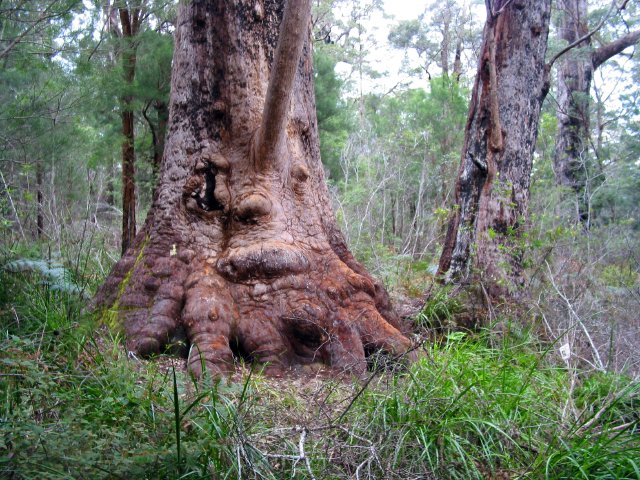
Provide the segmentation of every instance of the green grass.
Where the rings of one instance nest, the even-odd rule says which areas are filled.
[[[488,333],[470,334],[452,333],[439,342],[425,346],[420,359],[405,372],[376,374],[366,386],[329,380],[316,381],[272,380],[250,371],[233,382],[210,379],[195,384],[184,371],[183,362],[162,357],[155,362],[142,362],[129,358],[121,340],[81,316],[82,296],[52,291],[30,277],[2,271],[0,281],[0,477],[14,479],[68,479],[99,478],[156,479],[253,478],[266,479],[427,478],[640,479],[639,383],[612,373],[571,372],[551,361],[548,346],[526,331],[497,340]],[[430,314],[439,318],[453,308],[445,299],[434,300]],[[306,458],[300,456],[301,444]]]
[[[629,383],[604,398],[594,398],[576,419],[566,414],[565,407],[571,396],[567,371],[549,364],[544,347],[531,339],[513,343],[505,342],[501,348],[490,348],[484,335],[474,338],[468,337],[426,347],[424,358],[415,365],[405,379],[394,381],[393,388],[371,389],[347,421],[372,436],[387,434],[394,439],[380,444],[386,451],[384,457],[393,459],[389,467],[406,475],[417,474],[420,470],[433,472],[437,478],[493,478],[499,474],[514,478],[637,478],[640,449],[637,408],[640,386],[636,383]],[[611,383],[616,375],[607,375],[597,381]]]

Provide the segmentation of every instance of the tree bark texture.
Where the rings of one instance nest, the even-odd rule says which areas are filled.
[[[409,348],[410,342],[400,331],[400,321],[391,306],[386,291],[354,259],[336,225],[331,207],[320,161],[308,22],[298,39],[305,46],[295,59],[288,43],[279,47],[287,56],[277,59],[278,30],[284,9],[282,0],[196,0],[180,4],[176,33],[169,122],[160,180],[146,224],[97,294],[94,302],[115,312],[126,333],[128,349],[146,356],[162,351],[177,331],[183,329],[190,343],[189,369],[199,376],[203,365],[216,374],[232,367],[236,354],[260,363],[269,362],[274,369],[321,363],[360,374],[366,369],[366,355],[377,350],[399,355]],[[279,61],[292,62],[291,86],[280,77],[273,83],[272,69],[286,73],[291,64],[273,68]],[[291,3],[294,15],[309,14],[299,1]],[[283,105],[277,104],[289,95],[292,100]],[[274,131],[270,126],[270,119],[279,125]],[[284,108],[284,121],[278,112]]]
[[[474,271],[473,279],[480,279],[491,297],[503,297],[523,282],[518,243],[527,213],[531,169],[541,107],[548,90],[544,62],[549,27],[551,0],[541,0],[536,2],[500,0],[492,2],[487,1],[488,19],[484,29],[480,61],[471,99],[465,134],[464,146],[456,184],[455,203],[439,264],[439,274],[448,282],[464,283],[470,280],[469,273]]]
[[[576,196],[576,219],[588,229],[590,220],[588,194],[589,162],[590,110],[590,89],[594,71],[607,60],[637,42],[640,36],[640,30],[628,34],[612,42],[592,50],[590,37],[575,45],[575,49],[564,56],[558,63],[557,74],[558,131],[556,137],[553,165],[557,184],[571,189]],[[558,29],[559,39],[571,45],[589,34],[587,4],[586,0],[558,0],[557,7],[561,14]]]

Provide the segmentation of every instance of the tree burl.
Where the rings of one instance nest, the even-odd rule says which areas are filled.
[[[180,4],[176,33],[169,126],[158,187],[143,229],[97,293],[94,305],[114,311],[125,332],[129,349],[144,357],[162,352],[178,330],[184,330],[190,346],[188,367],[196,375],[202,375],[202,364],[215,375],[231,369],[237,354],[278,369],[317,362],[358,374],[366,370],[366,356],[379,350],[395,356],[408,351],[411,345],[383,287],[354,259],[336,225],[320,160],[313,83],[313,70],[309,28],[310,0],[290,0],[285,13],[284,0],[196,0]]]

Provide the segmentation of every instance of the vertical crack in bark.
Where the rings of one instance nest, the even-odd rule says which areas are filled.
[[[495,24],[499,22],[502,23],[500,17],[489,20],[490,24],[488,35],[488,49],[489,57],[488,64],[490,85],[489,83],[490,109],[491,121],[490,144],[491,149],[495,152],[503,150],[503,141],[502,128],[500,120],[497,73],[496,56],[496,35],[499,35],[500,30]],[[491,11],[486,13],[491,16]],[[488,156],[493,158],[493,155]]]

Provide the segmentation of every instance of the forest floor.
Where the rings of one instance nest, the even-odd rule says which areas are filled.
[[[584,364],[564,362],[557,356],[557,345],[515,319],[504,318],[500,336],[490,328],[469,332],[446,330],[419,346],[419,359],[411,365],[372,365],[366,379],[356,379],[327,370],[311,375],[292,372],[275,378],[263,375],[258,367],[240,363],[229,378],[194,381],[186,372],[184,359],[162,355],[153,361],[139,360],[126,351],[122,337],[81,314],[87,298],[73,291],[61,291],[29,274],[4,270],[0,272],[0,315],[2,327],[0,363],[0,477],[10,479],[153,478],[224,479],[373,479],[640,478],[640,383],[629,376],[611,371],[595,371]],[[425,316],[455,309],[437,293],[417,317],[416,332],[425,326]]]

